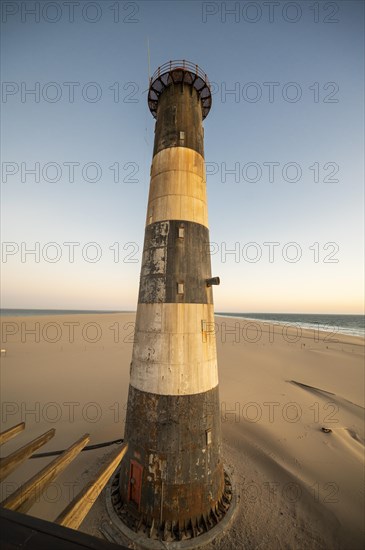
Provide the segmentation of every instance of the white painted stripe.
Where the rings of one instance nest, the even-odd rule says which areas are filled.
[[[194,150],[183,147],[170,147],[161,151],[154,156],[151,168],[151,178],[147,212],[146,225],[165,220],[184,220],[199,223],[208,227],[208,216],[206,190],[206,179],[204,158]]]
[[[191,172],[179,170],[170,170],[166,172],[158,174],[151,179],[151,184],[150,188],[149,201],[154,200],[157,198],[169,195],[184,195],[198,199],[206,202],[206,182],[198,175]]]
[[[150,201],[148,207],[146,221],[146,225],[152,224],[159,221],[170,220],[181,220],[194,222],[208,227],[208,220],[207,207],[206,203],[196,198],[179,195],[169,195]]]
[[[218,385],[218,375],[215,332],[214,327],[214,310],[212,304],[167,304],[160,303],[156,304],[138,304],[135,335],[135,340],[132,359],[130,384],[140,390],[161,395],[185,395],[202,393],[210,390]]]
[[[159,174],[173,169],[178,170],[187,171],[196,174],[206,180],[205,167],[205,161],[202,155],[194,150],[186,147],[169,147],[162,150],[153,157],[151,168],[151,178]]]

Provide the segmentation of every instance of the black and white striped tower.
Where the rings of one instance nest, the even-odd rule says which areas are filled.
[[[149,108],[156,119],[155,135],[139,292],[125,431],[125,439],[130,447],[121,465],[119,477],[119,515],[127,525],[135,530],[144,530],[150,537],[171,540],[195,537],[215,526],[224,515],[230,500],[230,484],[221,460],[221,435],[212,285],[220,283],[218,278],[211,279],[205,171],[202,122],[211,108],[211,93],[207,76],[195,65],[186,61],[171,61],[160,67],[151,78],[148,99]]]

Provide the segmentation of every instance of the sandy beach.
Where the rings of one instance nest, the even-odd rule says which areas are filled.
[[[363,338],[285,327],[262,322],[217,316],[211,335],[217,341],[224,461],[231,475],[239,500],[237,512],[230,530],[210,547],[217,549],[243,548],[252,549],[362,549],[364,530],[364,343]],[[24,420],[27,430],[1,448],[4,456],[52,427],[56,428],[56,436],[42,448],[41,452],[64,449],[85,433],[90,433],[92,445],[123,438],[135,313],[116,313],[2,318],[2,346],[7,352],[1,358],[1,431]],[[49,488],[30,511],[32,515],[52,521],[117,447],[117,445],[81,453],[68,469]],[[1,500],[52,459],[30,459],[1,484]],[[102,494],[80,529],[101,537],[98,528],[103,520],[107,520]]]

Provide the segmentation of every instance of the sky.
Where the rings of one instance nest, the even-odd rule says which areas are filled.
[[[155,122],[147,106],[148,77],[160,65],[172,59],[186,59],[198,64],[210,79],[213,97],[212,109],[204,122],[212,275],[221,277],[221,285],[214,288],[215,311],[257,312],[362,313],[364,302],[364,105],[364,5],[363,1],[227,2],[173,1],[43,1],[1,1],[1,168],[2,308],[136,310]]]

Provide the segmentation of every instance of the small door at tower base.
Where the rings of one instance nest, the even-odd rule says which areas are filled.
[[[130,467],[129,490],[128,492],[129,496],[129,502],[132,503],[139,509],[140,505],[141,496],[142,480],[142,476],[143,468],[136,460],[130,460]]]

